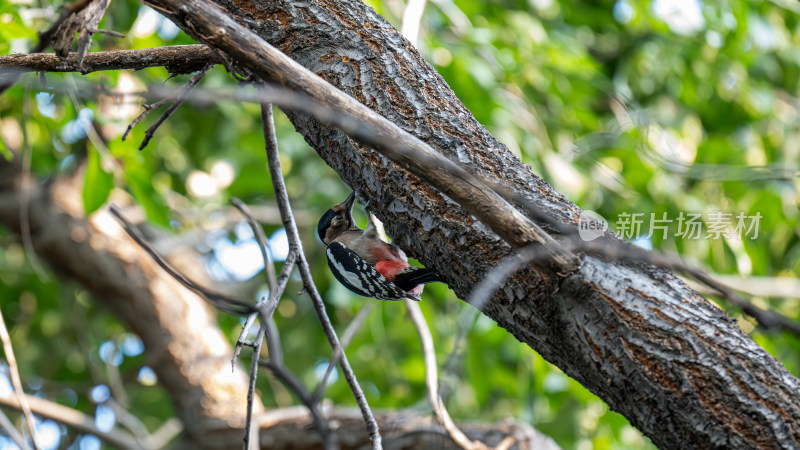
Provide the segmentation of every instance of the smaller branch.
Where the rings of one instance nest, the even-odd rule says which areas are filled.
[[[301,382],[283,365],[283,357],[278,330],[272,317],[274,306],[267,316],[262,316],[262,323],[259,332],[262,339],[265,331],[271,359],[265,364],[273,374],[298,396],[314,417],[314,422],[326,450],[333,450],[339,448],[338,440],[331,430],[328,422],[322,413],[319,401],[312,396]],[[280,280],[275,280],[274,267],[271,274],[267,272],[270,283],[275,289],[271,289],[269,304],[276,306],[284,291],[295,261],[304,262],[302,246],[290,236],[289,258],[282,269]],[[283,222],[289,236],[290,229],[297,233],[297,227],[290,209],[283,208],[288,202],[288,195],[280,197],[279,192],[286,194],[283,177],[280,166],[274,167],[273,160],[267,157]],[[278,150],[272,114],[272,104],[262,104],[262,124],[268,155],[273,154],[277,157]],[[265,265],[272,265],[263,231],[255,222],[244,204],[235,199],[234,203],[247,218],[259,241]]]
[[[253,429],[252,425],[253,421],[253,408],[255,396],[256,383],[261,349],[266,331],[265,321],[259,328],[254,344],[251,360],[250,374],[247,397],[247,407],[245,432],[243,440],[244,445],[243,450],[251,450],[251,434]]]
[[[283,292],[275,292],[278,283],[273,262],[271,249],[267,240],[263,232],[263,228],[257,223],[250,212],[248,207],[240,199],[233,197],[231,202],[240,212],[246,219],[257,240],[261,252],[266,274],[271,298],[275,297],[279,298]],[[256,319],[257,313],[251,313],[243,327],[237,342],[232,360],[232,370],[235,366],[235,364],[250,328]],[[248,417],[247,426],[251,426],[252,418],[251,408],[248,408]],[[257,339],[257,350],[256,354],[260,354],[261,339]],[[252,363],[251,365],[251,383],[254,390],[255,386],[253,380],[255,375],[252,371]]]
[[[53,53],[43,53],[35,52],[28,54],[16,54],[0,56],[0,73],[51,72],[79,72],[88,73],[97,71],[118,70],[140,70],[146,68],[163,66],[173,75],[187,74],[200,70],[208,64],[216,64],[218,60],[214,53],[204,44],[193,44],[191,45],[180,45],[141,49],[91,52],[85,54],[83,71],[78,65],[78,57],[77,53],[71,53],[64,59]]]
[[[175,100],[159,118],[156,122],[147,129],[145,133],[145,138],[139,147],[139,151],[145,148],[152,138],[156,130],[181,106],[191,91],[197,85],[212,66],[212,64],[207,64],[205,67],[192,76],[188,82],[178,90],[175,96]]]
[[[87,27],[86,30],[91,33],[94,34],[104,34],[115,37],[119,38],[123,38],[127,37],[125,34],[111,30],[100,29]]]
[[[229,314],[245,315],[259,310],[254,304],[216,293],[200,286],[186,277],[178,271],[154,250],[145,239],[139,230],[130,223],[124,216],[118,206],[112,203],[109,207],[110,213],[117,219],[131,238],[150,255],[152,259],[170,275],[185,287],[191,290],[201,296],[218,309]]]
[[[119,423],[121,425],[128,429],[136,440],[143,445],[151,438],[145,425],[133,414],[124,407],[112,397],[104,403],[111,408]]]
[[[730,275],[712,274],[711,277],[721,284],[731,289],[742,292],[752,296],[761,297],[796,299],[800,298],[800,282],[797,278],[779,277],[763,277],[759,276],[745,277]],[[703,294],[716,294],[717,291],[695,282],[688,280],[688,284],[694,289]]]
[[[163,448],[184,430],[183,424],[181,420],[175,417],[171,417],[165,422],[149,437],[148,441],[149,447],[157,450]]]
[[[237,341],[231,361],[232,368],[232,372],[235,371],[236,363],[243,347],[243,346],[252,344],[252,342],[247,340],[247,336],[251,328],[259,314],[258,312],[253,312],[248,316],[244,325],[243,326]]]
[[[285,290],[289,280],[297,258],[297,253],[290,250],[290,252],[282,267],[280,275],[276,282],[276,288],[270,291],[270,296],[266,308],[272,311],[275,309],[269,305],[274,305],[276,309],[278,300]],[[232,360],[232,365],[234,367],[240,353],[242,346],[246,344],[246,338],[259,312],[252,312],[248,318],[237,341]],[[271,355],[280,350],[268,346]],[[271,314],[268,316],[271,318]]]
[[[2,341],[4,351],[9,368],[11,381],[14,388],[17,401],[24,416],[27,427],[33,446],[35,450],[39,449],[36,439],[35,424],[34,418],[29,404],[24,393],[10,336],[1,310],[0,312],[0,338]]]
[[[100,430],[95,424],[95,419],[76,410],[45,399],[24,394],[24,399],[34,413],[53,420],[73,428],[79,432],[93,434],[113,447],[126,450],[139,450],[143,447],[128,433],[117,429],[109,431]],[[22,406],[18,399],[11,397],[0,397],[0,404],[20,410]]]
[[[122,141],[125,141],[127,137],[134,127],[146,117],[151,111],[160,107],[169,102],[170,98],[166,98],[152,104],[147,104],[143,105],[144,111],[131,122],[126,129],[121,138]]]

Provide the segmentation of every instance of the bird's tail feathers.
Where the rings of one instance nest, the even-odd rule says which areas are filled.
[[[419,285],[434,282],[444,282],[441,276],[432,269],[420,267],[410,267],[398,273],[394,281],[397,286],[406,291],[410,291]]]

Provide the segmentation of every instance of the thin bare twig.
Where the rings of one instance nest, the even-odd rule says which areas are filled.
[[[253,429],[252,425],[253,421],[253,408],[255,396],[255,390],[261,350],[262,345],[266,331],[266,322],[262,322],[254,341],[253,352],[251,358],[251,362],[249,382],[247,396],[247,406],[245,430],[243,441],[243,450],[251,450],[251,434]]]
[[[261,365],[269,369],[273,375],[286,385],[300,400],[309,411],[314,419],[315,426],[322,440],[324,450],[334,450],[339,448],[338,438],[332,431],[319,401],[315,400],[300,380],[281,363],[270,360],[260,362]]]
[[[102,29],[93,28],[87,27],[86,30],[91,33],[96,34],[105,34],[110,36],[119,38],[123,38],[128,37],[123,33],[117,32],[117,31]]]
[[[239,198],[232,198],[231,202],[240,212],[246,219],[253,232],[259,246],[261,252],[270,293],[270,298],[278,298],[283,294],[283,289],[279,292],[275,292],[278,284],[272,257],[272,252],[268,241],[263,232],[263,228],[256,222],[248,208]],[[232,361],[232,369],[235,368],[235,364],[250,328],[251,328],[258,314],[254,311],[246,320],[236,344]],[[288,267],[293,267],[293,261]]]
[[[279,333],[272,316],[283,293],[297,258],[298,248],[292,248],[282,270],[280,280],[276,275],[270,247],[261,227],[253,218],[245,204],[235,197],[232,202],[245,217],[255,236],[261,251],[270,290],[269,299],[263,302],[267,306],[250,315],[237,342],[236,351],[232,362],[234,363],[250,327],[254,322],[258,314],[261,318],[261,324],[253,344],[254,349],[251,363],[246,426],[244,441],[245,450],[253,445],[253,403],[257,370],[260,363],[266,367],[293,392],[298,396],[311,413],[325,449],[332,450],[339,448],[336,435],[332,433],[329,425],[322,411],[318,400],[313,397],[294,374],[285,367],[280,342]],[[268,362],[259,362],[263,339],[267,341],[270,357]],[[264,135],[273,134],[268,140],[275,140],[273,128],[265,128]]]
[[[788,277],[746,276],[713,274],[712,276],[716,281],[733,290],[745,293],[751,296],[759,297],[782,298],[795,300],[800,299],[800,279]],[[688,285],[702,294],[716,294],[717,291],[694,281],[688,280]]]
[[[297,227],[288,204],[288,198],[278,157],[277,140],[274,127],[271,104],[262,104],[262,124],[268,158],[269,169],[284,227],[290,242],[289,254],[292,255],[292,264],[287,268],[285,263],[281,275],[281,280],[274,281],[277,289],[270,293],[270,301],[276,305],[285,288],[290,272],[296,261],[302,265],[305,259],[299,239],[293,243],[292,232],[297,235]],[[264,364],[280,380],[295,393],[309,410],[314,418],[314,422],[326,450],[331,450],[339,447],[338,441],[322,411],[318,399],[314,398],[297,378],[284,366],[278,331],[271,316],[262,319],[262,329],[267,331],[267,341],[270,351],[270,360]],[[256,233],[258,239],[262,241],[262,250],[266,264],[267,258],[266,240],[262,232],[260,236]],[[240,208],[247,217],[246,208]],[[277,168],[273,163],[277,160]],[[275,156],[274,160],[271,155]]]
[[[246,428],[244,438],[244,449],[249,450],[252,432],[254,394],[260,355],[260,350],[277,304],[273,299],[277,299],[280,295],[278,289],[282,292],[289,277],[287,273],[276,281],[276,290],[270,293],[270,300],[254,305],[218,294],[201,287],[176,270],[159,255],[144,239],[138,230],[125,219],[118,207],[112,204],[109,208],[111,212],[122,224],[126,232],[166,271],[174,278],[186,287],[196,292],[224,312],[240,314],[244,312],[257,313],[261,318],[261,324],[256,338],[253,343],[254,351],[251,363],[250,378],[247,401],[248,401]],[[330,450],[338,448],[338,443],[319,407],[318,402],[311,401],[307,405],[314,415],[316,424],[326,449]],[[297,379],[284,368],[281,360],[277,363],[270,363],[266,366],[274,371],[277,377],[283,381],[302,399],[313,399],[306,389],[299,384],[292,381]],[[294,262],[290,262],[288,266],[290,271]],[[271,348],[278,348],[279,344],[275,343]],[[277,332],[271,334],[277,338]],[[297,390],[298,386],[303,390]]]
[[[255,304],[230,297],[209,290],[199,285],[186,277],[178,271],[159,254],[150,245],[142,235],[140,231],[127,220],[118,206],[111,204],[109,208],[110,213],[119,221],[129,236],[141,247],[145,250],[158,265],[185,287],[195,292],[208,301],[219,310],[231,314],[245,315],[259,310]]]
[[[141,420],[129,411],[128,409],[118,402],[111,396],[104,404],[111,408],[117,419],[118,423],[128,429],[136,440],[144,446],[147,446],[150,435],[146,427]]]
[[[166,271],[174,278],[186,287],[196,292],[224,312],[240,314],[246,312],[258,314],[261,318],[261,324],[256,338],[253,343],[254,351],[251,363],[250,378],[247,401],[248,401],[246,426],[244,438],[244,449],[249,450],[252,434],[254,394],[261,347],[272,319],[272,315],[277,305],[277,300],[284,289],[289,277],[289,273],[282,270],[281,278],[275,281],[277,289],[270,293],[270,299],[254,305],[218,294],[201,287],[176,270],[168,263],[146,242],[137,229],[132,226],[124,217],[118,207],[112,204],[109,208],[111,212],[122,224],[128,234]],[[315,418],[315,422],[326,449],[330,450],[338,448],[338,443],[317,403],[312,401],[307,404]],[[292,381],[297,379],[279,362],[266,365],[273,371],[277,370],[282,373],[275,372],[276,376],[283,381],[302,399],[313,399],[305,388]],[[290,264],[284,266],[289,272],[294,262],[287,259]],[[279,348],[277,341],[271,348]],[[271,333],[277,340],[277,332]],[[273,350],[274,354],[280,355],[279,351]],[[298,391],[298,386],[303,389]]]
[[[24,417],[33,447],[37,450],[39,449],[36,438],[35,423],[30,406],[24,393],[10,336],[1,310],[0,312],[0,339],[2,339],[3,348],[9,368],[10,376],[15,392],[16,398]]]
[[[165,447],[173,439],[183,431],[183,422],[176,417],[171,417],[164,422],[157,430],[150,435],[147,442],[149,447],[157,450]]]
[[[280,275],[277,279],[275,289],[270,291],[269,298],[267,305],[270,309],[273,304],[277,307],[277,301],[283,293],[290,278],[291,273],[295,265],[297,257],[296,253],[290,250],[282,267]],[[241,350],[242,345],[245,344],[246,337],[256,318],[259,314],[258,311],[250,314],[245,323],[241,332],[235,348],[234,355],[232,359],[232,365],[234,365]],[[276,349],[270,348],[271,355]]]
[[[247,450],[253,446],[253,404],[262,344],[269,328],[273,330],[269,335],[276,336],[274,322],[272,318],[275,308],[271,308],[262,320],[253,345],[248,387],[246,425],[244,440],[244,449]],[[256,223],[245,204],[236,197],[230,200],[234,205],[245,217],[255,236],[261,251],[270,293],[270,300],[279,298],[283,292],[276,292],[277,281],[268,241],[264,235],[262,227]],[[242,347],[244,340],[258,313],[252,313],[248,318],[237,341],[232,363],[234,365]],[[270,346],[270,357],[274,357],[274,351],[279,351],[280,345]],[[271,304],[277,306],[277,300]]]
[[[127,137],[134,127],[146,117],[151,111],[160,107],[169,102],[170,100],[168,97],[151,104],[147,104],[143,105],[144,110],[127,126],[126,130],[123,134],[121,138],[122,141],[125,141]]]
[[[271,105],[265,104],[262,107],[262,126],[264,130],[266,151],[270,174],[278,205],[280,209],[290,246],[290,251],[295,250],[298,256],[297,263],[305,290],[310,296],[319,320],[333,350],[343,348],[326,312],[324,303],[317,289],[311,276],[309,265],[305,257],[298,229],[294,221],[288,195],[282,174],[274,128]],[[340,365],[350,388],[361,411],[374,449],[382,449],[381,437],[378,425],[344,351],[342,351]]]
[[[144,149],[148,144],[152,138],[155,132],[183,103],[186,97],[197,84],[201,81],[204,76],[213,65],[208,63],[206,66],[191,77],[189,81],[176,92],[174,98],[175,100],[159,118],[159,119],[148,128],[145,133],[145,137],[140,145],[139,150]]]

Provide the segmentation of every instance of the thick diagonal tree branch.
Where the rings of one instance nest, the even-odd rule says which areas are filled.
[[[557,265],[567,271],[574,269],[577,259],[560,248],[559,244],[536,224],[515,209],[476,176],[454,162],[446,158],[390,121],[374,113],[351,97],[339,91],[265,42],[208,2],[201,0],[183,2],[176,0],[147,0],[146,3],[172,18],[192,36],[231,56],[266,81],[274,80],[305,93],[315,100],[350,114],[359,119],[368,119],[375,133],[387,142],[402,142],[402,145],[374,146],[380,153],[407,169],[458,202],[514,247],[521,247],[536,242],[544,245]]]
[[[726,316],[668,271],[641,262],[607,261],[592,255],[581,255],[581,268],[564,279],[544,266],[528,268],[512,276],[482,311],[608,402],[661,446],[796,446],[800,440],[800,383]],[[216,3],[291,57],[481,178],[495,180],[534,206],[550,222],[575,222],[581,211],[546,184],[478,124],[433,69],[386,21],[356,0],[294,2],[289,0],[247,2],[220,0]],[[435,190],[413,161],[398,165],[372,151],[362,149],[344,135],[303,115],[290,116],[310,144],[351,186],[373,200],[373,208],[396,243],[442,273],[456,293],[464,299],[478,281],[512,250],[500,238],[515,244],[511,236],[494,234],[470,215],[518,218],[517,213],[498,201],[487,209],[462,208]],[[339,107],[346,103],[339,94],[311,90],[289,75],[254,51],[261,44],[232,20],[201,1],[150,0],[150,4],[160,9],[192,36],[223,51],[262,78],[279,81]],[[445,187],[453,179],[434,185],[453,199],[463,200]]]

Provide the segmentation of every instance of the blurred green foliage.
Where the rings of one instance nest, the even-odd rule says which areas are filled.
[[[800,24],[792,3],[776,1],[627,0],[594,2],[437,0],[426,5],[419,51],[433,64],[475,116],[539,174],[582,208],[597,211],[614,226],[622,213],[644,213],[645,225],[632,238],[641,245],[678,253],[719,273],[797,278],[800,265],[798,206]],[[119,137],[140,108],[135,98],[122,107],[102,98],[64,95],[64,87],[80,81],[130,91],[160,84],[180,85],[187,77],[170,80],[164,69],[154,68],[133,73],[47,74],[47,81],[63,89],[45,87],[31,74],[0,98],[1,155],[30,151],[33,173],[45,180],[87,163],[83,199],[87,214],[101,207],[116,189],[129,193],[164,234],[177,234],[220,227],[219,213],[234,195],[253,205],[274,203],[265,163],[258,106],[225,102],[206,108],[183,106],[160,129],[143,153],[137,149],[160,109],[134,128],[126,142]],[[532,423],[566,448],[650,448],[649,441],[601,401],[486,318],[479,317],[469,331],[463,359],[451,357],[460,319],[469,319],[469,310],[443,286],[428,286],[422,307],[434,333],[448,405],[456,419],[489,421],[512,417]],[[133,402],[132,410],[152,430],[172,413],[164,390],[139,375],[145,360],[134,352],[113,362],[103,348],[121,349],[130,335],[106,311],[98,309],[81,287],[60,280],[28,257],[6,230],[0,231],[0,294],[18,354],[23,375],[32,390],[92,414],[91,389],[105,378],[106,366],[116,362]],[[401,303],[377,302],[348,353],[372,405],[379,408],[427,407],[420,345]],[[347,188],[279,114],[276,118],[286,180],[318,282],[335,324],[341,331],[367,300],[354,296],[332,280],[312,228],[317,216],[347,196]],[[313,384],[330,354],[311,307],[295,279],[276,314],[289,367]],[[114,1],[101,27],[130,32],[124,40],[96,34],[93,49],[141,48],[193,42],[153,12],[132,0]],[[53,10],[35,2],[0,2],[0,53],[26,51],[53,17]],[[680,213],[701,213],[706,231],[708,213],[720,212],[762,216],[757,239],[683,239],[676,236]],[[742,327],[795,374],[800,374],[800,340],[785,333],[766,333],[731,308]],[[223,249],[241,251],[250,238],[245,231],[227,230],[194,246],[205,255],[210,274],[222,281],[238,280],[224,266]],[[756,303],[800,320],[798,299],[754,298]],[[404,4],[398,0],[376,0],[369,3],[399,28]],[[292,398],[261,378],[259,388],[267,406],[291,404]],[[235,83],[221,67],[215,67],[200,86],[229,86]],[[348,389],[341,379],[330,386],[329,395],[336,403],[354,404]],[[647,238],[650,213],[671,219],[665,238],[660,231]],[[240,329],[236,318],[219,317],[232,342]],[[265,288],[260,274],[245,283],[254,297]],[[103,137],[86,138],[85,126],[92,121]],[[264,224],[268,236],[280,229],[279,220]]]

